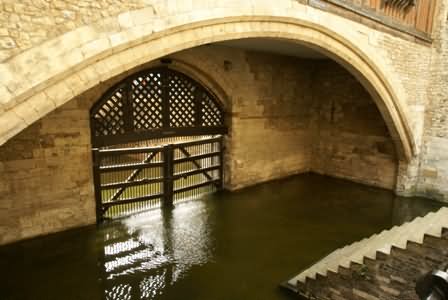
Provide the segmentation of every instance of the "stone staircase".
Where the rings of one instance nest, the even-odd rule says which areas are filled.
[[[409,243],[423,244],[426,237],[441,238],[444,233],[445,235],[448,228],[448,207],[443,207],[439,211],[430,213],[423,217],[419,217],[410,222],[392,228],[344,247],[336,250],[296,276],[284,283],[283,286],[293,291],[303,295],[307,295],[305,290],[310,283],[327,277],[329,273],[336,274],[345,270],[349,270],[355,265],[364,265],[366,260],[377,260],[378,256],[385,257],[391,254],[392,249],[407,249]]]

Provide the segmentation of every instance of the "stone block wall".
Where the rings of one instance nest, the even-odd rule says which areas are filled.
[[[89,123],[88,108],[80,106],[79,99],[75,99],[28,128],[6,144],[0,148],[0,244],[47,233],[59,231],[69,228],[95,223],[95,204],[92,187]]]
[[[385,123],[372,98],[358,81],[345,69],[331,60],[310,60],[244,50],[222,46],[205,46],[181,52],[171,57],[193,64],[202,71],[211,75],[228,92],[232,113],[228,150],[227,188],[234,189],[285,176],[309,171],[347,179],[366,184],[394,190],[397,176],[397,159],[394,145]],[[208,57],[198,62],[196,57]]]
[[[290,57],[262,53],[248,52],[245,59],[246,68],[240,74],[230,71],[228,76],[237,80],[245,78],[234,92],[236,97],[232,97],[232,127],[229,147],[231,163],[231,171],[230,188],[234,189],[289,175],[309,171],[310,165],[312,141],[311,118],[312,92],[310,88],[311,84],[310,62]],[[234,65],[242,62],[234,61]]]
[[[304,59],[276,55],[216,45],[208,45],[180,52],[168,57],[185,65],[193,65],[200,73],[207,74],[226,93],[229,131],[226,148],[225,187],[232,190],[277,178],[308,171],[311,151],[311,91],[311,73],[309,72],[310,62]]]
[[[174,66],[177,62],[194,67],[198,74],[207,74],[224,92],[230,130],[227,140],[226,151],[225,186],[230,189],[236,189],[269,180],[312,170],[369,184],[392,188],[395,164],[391,141],[384,124],[372,100],[359,83],[338,65],[328,60],[320,62],[221,46],[209,45],[180,52],[170,56]],[[98,85],[52,112],[0,147],[0,244],[83,225],[95,223],[95,202],[93,194],[89,116],[89,108],[110,86],[127,76],[123,74]],[[154,62],[139,68],[144,68],[154,64]]]
[[[437,21],[441,24],[438,28],[434,35],[434,45],[430,69],[429,79],[431,83],[428,87],[428,103],[426,109],[422,151],[420,157],[420,167],[418,173],[418,181],[416,189],[416,193],[420,195],[446,201],[448,198],[448,99],[448,3],[441,1],[441,12]]]
[[[394,145],[386,126],[377,107],[371,97],[358,81],[339,65],[332,61],[325,60],[316,65],[313,77],[313,97],[316,114],[314,120],[316,134],[314,134],[313,163],[311,169],[317,173],[345,178],[350,180],[393,190],[395,186],[397,174],[397,158]]]
[[[445,270],[448,266],[447,258],[448,256],[448,230],[445,229],[441,238],[426,236],[424,240],[423,244],[409,243],[406,249],[393,248],[390,255],[378,254],[376,260],[365,259],[363,265],[357,264],[352,265],[349,269],[343,268],[339,268],[339,273],[335,273],[329,272],[327,277],[317,276],[317,280],[300,285],[302,290],[305,286],[309,293],[310,299],[329,300],[340,300],[344,299],[365,300],[420,300],[415,291],[416,282],[420,277],[433,270]]]
[[[121,78],[114,78],[75,98],[36,122],[0,148],[0,244],[8,243],[19,240],[96,223],[90,133],[90,124],[89,111],[93,103],[113,84]]]
[[[0,4],[0,62],[33,46],[60,35],[66,32],[110,16],[114,16],[124,11],[142,8],[146,6],[145,1],[141,0],[127,0],[109,1],[105,0],[93,1],[82,1],[60,0],[53,1],[37,0],[24,0],[20,1],[10,0],[3,0]],[[45,10],[45,15],[41,14]]]

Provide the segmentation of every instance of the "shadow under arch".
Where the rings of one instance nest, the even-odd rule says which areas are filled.
[[[109,49],[78,64],[73,70],[81,75],[84,69],[93,64],[103,65],[114,62],[109,68],[103,68],[98,74],[102,79],[93,79],[78,87],[72,87],[73,94],[67,96],[61,95],[59,101],[55,101],[58,107],[86,90],[100,82],[124,72],[144,63],[155,60],[170,54],[183,50],[210,43],[245,38],[273,38],[286,40],[305,45],[322,53],[338,62],[355,76],[364,86],[371,95],[383,117],[397,149],[398,158],[402,161],[408,161],[415,155],[416,149],[414,140],[405,106],[401,101],[402,96],[400,87],[393,86],[388,77],[396,75],[381,62],[381,57],[375,53],[373,47],[369,50],[358,47],[354,42],[330,29],[317,23],[290,17],[270,16],[229,16],[222,18],[193,22],[155,33],[148,29],[148,32],[113,49]],[[2,143],[29,125],[23,118],[15,118],[15,123],[2,131],[12,130],[11,133],[1,131]],[[59,81],[55,82],[54,77],[47,80],[48,84],[43,90],[47,89],[68,78],[71,74],[61,74]],[[120,58],[125,57],[130,58],[134,52],[136,57],[123,62]],[[29,94],[24,103],[33,98]],[[44,110],[39,117],[43,116],[49,112]]]

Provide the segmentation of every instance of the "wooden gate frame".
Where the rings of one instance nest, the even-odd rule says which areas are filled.
[[[93,148],[93,152],[94,164],[93,162],[97,222],[104,220],[104,215],[109,208],[115,205],[134,203],[160,198],[164,207],[173,207],[173,195],[213,184],[218,190],[223,188],[223,136],[205,139],[188,142],[170,144],[154,147],[146,147],[119,149],[107,149]],[[163,190],[161,193],[132,198],[121,200],[119,198],[126,188],[146,184],[158,183],[163,181]],[[104,157],[115,155],[121,155],[134,154],[137,153],[147,153],[146,157],[141,163],[111,166],[102,166],[101,162]],[[101,174],[105,172],[121,171],[122,170],[134,170],[124,182],[114,183],[102,184],[101,179]],[[178,179],[196,174],[203,174],[207,180],[200,183],[178,189],[174,189],[174,182]],[[218,151],[211,152],[197,155],[191,155],[186,148],[191,146],[211,144],[212,143],[219,143]],[[162,176],[157,178],[134,180],[143,169],[152,167],[163,167]],[[174,169],[174,165],[185,162],[192,162],[196,169],[175,174]],[[205,158],[218,157],[219,164],[210,166],[203,168],[197,161]],[[118,189],[111,198],[106,202],[103,201],[101,192],[106,189]],[[157,153],[162,153],[162,162],[151,162]],[[174,151],[177,149],[181,151],[185,157],[181,158],[174,158]],[[219,174],[218,178],[214,178],[206,172],[219,170]]]
[[[222,136],[216,139],[220,145],[220,152],[213,155],[219,155],[219,178],[215,181],[208,175],[207,171],[218,169],[218,167],[210,167],[203,170],[196,161],[199,157],[190,155],[184,152],[185,158],[175,160],[173,156],[174,150],[191,145],[205,143],[205,140],[168,145],[161,147],[146,147],[135,149],[103,149],[106,147],[152,139],[156,139],[179,136],[222,135],[228,133],[225,124],[225,113],[220,102],[214,94],[192,78],[165,65],[161,67],[152,68],[133,74],[110,88],[92,107],[90,111],[91,139],[93,150],[93,173],[95,188],[97,222],[101,221],[108,208],[115,205],[145,201],[162,197],[164,206],[172,206],[174,194],[210,184],[214,184],[218,189],[222,188],[223,174],[223,143]],[[105,186],[101,184],[101,173],[105,171],[101,166],[102,155],[114,153],[143,153],[137,151],[146,151],[150,153],[140,164],[109,167],[107,171],[111,171],[126,168],[135,169],[125,182],[113,183]],[[116,201],[126,187],[146,183],[134,180],[144,167],[157,166],[163,166],[163,179],[148,179],[146,184],[157,182],[163,182],[163,193],[131,199]],[[177,161],[191,161],[197,168],[193,172],[204,174],[208,181],[200,184],[174,191],[173,183],[181,175],[174,175],[174,166]],[[119,188],[109,203],[103,204],[101,192],[104,188],[115,188]],[[163,162],[151,162],[152,158],[151,154],[157,151],[162,151]]]

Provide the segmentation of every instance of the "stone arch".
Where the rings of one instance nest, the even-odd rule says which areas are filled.
[[[194,65],[187,61],[174,57],[170,57],[165,60],[170,61],[165,63],[163,59],[151,61],[145,64],[139,66],[122,74],[114,81],[115,83],[121,80],[138,72],[146,69],[162,67],[168,65],[169,68],[184,74],[196,81],[209,91],[216,96],[225,111],[230,111],[231,104],[229,96],[225,89],[224,85],[216,78],[215,78],[202,69],[195,65]]]
[[[313,16],[309,17],[305,14],[294,18],[281,16],[265,15],[248,17],[235,15],[188,22],[188,16],[183,16],[187,21],[178,26],[166,28],[154,34],[152,23],[126,28],[119,32],[110,33],[105,36],[99,34],[87,44],[77,40],[72,36],[90,32],[91,28],[87,26],[61,36],[49,44],[44,44],[27,51],[9,60],[0,67],[8,79],[0,89],[0,95],[4,104],[0,119],[0,145],[37,120],[71,99],[101,82],[146,63],[178,51],[210,43],[243,38],[272,38],[283,39],[302,44],[320,51],[341,64],[355,75],[371,94],[388,127],[397,149],[400,161],[409,161],[415,153],[415,145],[406,108],[401,99],[406,99],[397,80],[393,80],[395,76],[371,45],[356,44],[357,35],[351,31],[349,21],[329,14],[324,15],[330,20],[321,19],[318,23]],[[42,58],[43,53],[53,53],[44,62],[35,65],[37,75],[24,82],[24,68],[38,58]],[[343,35],[329,29],[332,22],[340,26],[343,21],[347,32]],[[72,42],[68,50],[62,53],[60,49],[66,40]],[[320,23],[329,23],[326,27]]]

